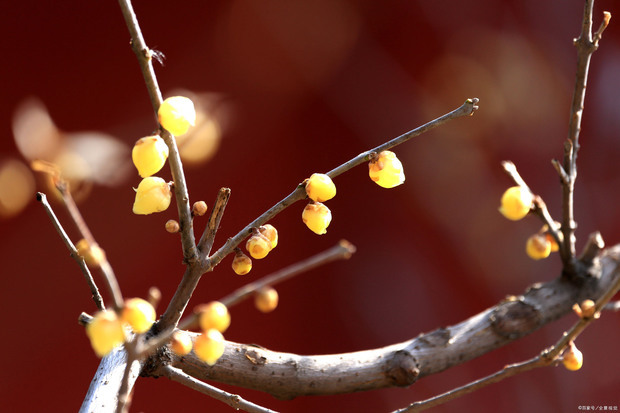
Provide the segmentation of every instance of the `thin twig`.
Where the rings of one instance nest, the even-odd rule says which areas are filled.
[[[189,197],[181,160],[175,138],[164,128],[160,127],[162,137],[169,148],[169,161],[171,172],[174,182],[174,189],[178,212],[184,258],[187,263],[195,262],[198,258],[195,242]],[[156,114],[163,100],[152,64],[153,52],[147,47],[130,0],[119,0],[120,7],[131,37],[131,44],[140,66],[154,111]]]
[[[562,227],[563,241],[559,246],[564,268],[566,274],[574,274],[576,270],[575,230],[577,225],[574,220],[574,188],[577,175],[577,166],[576,162],[579,149],[579,137],[584,106],[588,73],[591,57],[598,47],[598,43],[612,15],[605,11],[603,22],[593,38],[592,31],[592,16],[594,0],[585,0],[581,32],[579,38],[575,39],[574,43],[577,48],[577,57],[578,57],[574,91],[571,109],[568,138],[565,144],[563,167],[559,169],[559,164],[555,166],[562,179],[563,196],[562,200],[563,214]]]
[[[464,116],[471,116],[478,108],[477,104],[479,100],[477,98],[467,99],[459,108],[458,108],[442,116],[404,134],[372,149],[362,153],[350,160],[344,163],[327,173],[332,179],[353,168],[369,161],[374,154],[394,147],[410,139],[428,131],[448,121]],[[299,184],[294,191],[254,220],[231,238],[208,259],[207,268],[213,268],[225,257],[233,251],[250,233],[252,228],[256,228],[264,224],[290,205],[302,199],[306,198],[305,185]]]
[[[542,197],[534,194],[519,173],[513,162],[509,161],[502,161],[501,164],[507,174],[512,178],[515,183],[531,192],[534,196],[534,207],[533,212],[540,217],[543,222],[547,225],[548,231],[552,236],[558,245],[561,245],[561,238],[558,229],[545,204]]]
[[[422,401],[415,402],[405,408],[394,411],[393,413],[416,412],[440,405],[457,398],[508,378],[535,368],[547,366],[557,363],[558,359],[561,354],[577,337],[589,325],[595,320],[599,318],[597,314],[607,305],[609,301],[620,289],[620,277],[616,277],[620,270],[616,269],[615,274],[616,280],[599,299],[595,305],[595,316],[581,319],[573,325],[569,331],[564,333],[562,337],[550,348],[543,351],[537,356],[529,360],[509,365],[498,371],[490,375],[444,393]]]
[[[88,245],[92,247],[98,245],[88,226],[82,216],[78,208],[66,183],[62,180],[58,180],[56,186],[62,197],[65,205],[82,238],[86,239]],[[99,264],[99,269],[105,284],[112,298],[114,307],[117,312],[123,305],[123,297],[116,277],[112,267],[107,259],[105,255]]]
[[[355,247],[346,240],[342,240],[335,246],[320,253],[275,272],[256,281],[245,285],[223,298],[219,300],[228,307],[232,306],[251,296],[255,292],[261,288],[267,286],[272,286],[305,272],[338,259],[348,259],[355,251]]]
[[[198,249],[203,257],[205,257],[209,255],[215,239],[216,234],[218,229],[226,206],[230,197],[231,191],[229,188],[221,188],[218,194],[213,208],[212,209],[207,225],[201,238],[198,244]]]
[[[194,378],[185,373],[181,370],[167,365],[164,369],[164,373],[170,380],[175,381],[195,390],[207,395],[215,399],[225,403],[234,409],[254,413],[275,413],[275,411],[258,405],[248,401],[235,394],[229,393]]]
[[[75,246],[70,239],[56,216],[44,193],[38,192],[36,198],[43,206],[53,225],[70,252],[70,256],[76,261],[82,272],[91,292],[92,297],[98,310],[105,310],[105,305],[95,282],[83,258],[79,254]]]
[[[265,285],[274,285],[282,282],[302,273],[335,260],[342,259],[348,259],[355,251],[355,247],[346,240],[342,240],[335,246],[298,263],[292,265],[265,277],[253,283],[247,284],[219,301],[230,307],[240,302]],[[159,333],[144,343],[139,344],[136,351],[143,357],[149,354],[155,349],[167,343],[174,332],[178,329],[185,329],[192,328],[197,322],[198,314],[194,313],[179,321],[177,328],[173,327],[169,327]]]

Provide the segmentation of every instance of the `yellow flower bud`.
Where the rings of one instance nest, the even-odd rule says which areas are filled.
[[[575,345],[571,342],[568,349],[564,353],[562,361],[563,364],[566,369],[573,371],[579,370],[583,364],[583,355],[581,351],[577,349]]]
[[[302,213],[302,219],[309,229],[320,235],[325,234],[332,218],[331,211],[323,203],[308,203]]]
[[[114,348],[122,344],[125,340],[125,334],[122,323],[119,319],[114,311],[99,311],[86,327],[86,333],[97,356],[102,357],[108,354]]]
[[[551,251],[551,244],[545,235],[539,234],[534,234],[527,239],[526,246],[526,252],[529,257],[535,260],[542,259],[548,257]]]
[[[252,257],[252,258],[259,259],[266,257],[269,252],[272,248],[272,244],[270,240],[259,232],[258,231],[250,237],[246,243],[246,248]]]
[[[155,321],[156,317],[155,309],[153,307],[148,301],[140,298],[131,298],[133,299],[126,300],[121,315],[121,320],[131,326],[132,330],[136,333],[144,333],[148,331]]]
[[[162,169],[168,157],[169,152],[169,148],[161,137],[157,136],[150,136],[139,139],[135,144],[132,151],[132,160],[137,169],[140,176],[144,178],[153,175]]]
[[[199,319],[200,328],[205,332],[210,329],[215,329],[222,333],[229,327],[231,320],[227,307],[222,303],[218,301],[213,301],[209,303],[201,306],[196,310],[200,312]]]
[[[76,243],[76,248],[80,256],[82,256],[88,265],[94,268],[98,268],[105,261],[106,257],[104,250],[99,247],[98,244],[89,245],[88,241],[86,239],[82,239]]]
[[[232,267],[235,273],[239,275],[244,275],[250,272],[252,268],[252,263],[251,259],[240,250],[235,253],[235,256],[232,263]]]
[[[193,102],[189,98],[180,96],[168,97],[163,101],[158,110],[158,118],[161,125],[173,135],[178,136],[184,135],[188,130],[190,126],[194,126],[196,119],[196,114]]]
[[[171,338],[169,348],[176,354],[180,356],[184,356],[190,352],[192,348],[192,341],[191,336],[184,331],[179,330],[174,332]]]
[[[327,174],[313,173],[306,183],[306,192],[309,198],[316,202],[324,202],[333,198],[336,194],[336,187],[331,178]]]
[[[173,219],[169,220],[165,223],[165,228],[167,232],[172,233],[178,233],[180,229],[180,227],[179,223],[175,220],[171,220]]]
[[[210,365],[214,365],[223,354],[225,349],[225,343],[223,335],[218,331],[214,329],[210,329],[196,338],[194,344],[194,351],[198,358]]]
[[[206,214],[207,210],[207,204],[203,201],[198,201],[194,203],[192,208],[192,212],[194,216],[202,216]]]
[[[500,213],[510,220],[519,220],[525,217],[529,212],[532,206],[533,200],[533,196],[529,190],[520,186],[514,186],[507,189],[504,193],[501,199],[501,205],[499,209]]]
[[[369,175],[372,181],[385,188],[392,188],[402,184],[405,180],[404,172],[402,164],[393,152],[389,151],[383,151],[376,156],[376,158],[369,162]]]
[[[277,246],[278,242],[278,233],[276,229],[273,225],[269,224],[266,224],[259,227],[259,232],[264,236],[270,241],[271,249],[275,248]]]
[[[267,313],[273,311],[277,307],[279,299],[278,292],[273,288],[268,286],[260,289],[256,292],[255,297],[255,307],[263,313]]]
[[[147,177],[141,181],[136,191],[135,201],[133,207],[133,212],[136,214],[140,214],[145,215],[166,210],[170,204],[171,198],[171,193],[169,185],[161,178],[157,177]]]

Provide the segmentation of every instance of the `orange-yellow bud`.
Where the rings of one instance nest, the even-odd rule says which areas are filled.
[[[564,352],[562,362],[565,368],[569,370],[574,371],[578,370],[582,367],[583,363],[583,355],[581,351],[577,349],[575,345],[571,342],[568,349]]]
[[[267,313],[272,311],[277,307],[279,299],[278,292],[273,288],[268,286],[260,289],[256,292],[255,297],[255,305],[257,309],[264,313]]]
[[[532,193],[526,188],[519,186],[514,186],[507,189],[502,196],[501,201],[501,205],[499,209],[500,213],[510,220],[519,220],[525,217],[529,212],[532,206],[533,200]]]
[[[402,164],[393,152],[389,151],[383,151],[376,156],[376,158],[369,162],[369,175],[372,181],[385,188],[392,188],[402,184],[405,180],[404,172]]]
[[[98,244],[89,245],[88,241],[86,239],[82,239],[76,243],[76,248],[80,256],[82,256],[88,265],[94,268],[98,268],[105,261],[106,257],[104,250],[99,247]]]
[[[231,320],[227,307],[222,303],[218,301],[213,301],[205,305],[199,307],[197,311],[200,311],[199,320],[200,327],[204,331],[211,329],[215,329],[222,333],[229,327]]]
[[[225,343],[223,335],[218,331],[214,329],[210,329],[197,337],[194,343],[194,352],[200,359],[209,365],[213,366],[223,354],[225,349]]]
[[[336,187],[331,178],[327,174],[313,173],[306,183],[306,192],[309,198],[316,202],[324,202],[333,198],[336,194]]]
[[[169,148],[161,137],[157,136],[148,136],[140,139],[136,142],[132,150],[132,160],[137,169],[140,176],[144,178],[153,175],[162,169],[168,157],[169,152]]]
[[[166,210],[169,206],[171,199],[171,191],[169,186],[162,178],[156,177],[147,177],[142,180],[136,190],[136,195],[133,207],[133,213],[138,214],[145,215]]]
[[[251,259],[240,250],[235,253],[235,257],[233,258],[232,267],[234,272],[239,275],[244,275],[250,272],[252,268],[252,263]]]
[[[180,228],[180,227],[179,223],[175,220],[171,220],[173,219],[169,220],[165,223],[165,228],[167,232],[171,233],[175,233],[179,232]]]
[[[259,232],[258,231],[250,237],[246,243],[246,248],[252,257],[252,258],[259,259],[266,257],[269,252],[272,248],[272,244],[270,240]]]
[[[527,239],[526,246],[526,252],[529,257],[535,260],[543,259],[549,256],[551,251],[551,244],[545,235],[538,234],[534,234]]]
[[[204,216],[207,211],[207,204],[203,201],[198,201],[193,204],[192,211],[192,213],[196,216]]]
[[[161,125],[173,135],[178,136],[184,135],[188,130],[190,126],[194,126],[196,119],[196,113],[193,102],[189,98],[180,96],[168,97],[163,101],[158,110],[158,118]]]
[[[97,356],[102,357],[108,354],[114,348],[122,344],[125,340],[125,334],[122,323],[114,311],[100,311],[95,315],[91,321],[86,327],[86,333]]]
[[[121,315],[122,321],[130,325],[133,331],[137,333],[143,333],[149,330],[155,321],[156,315],[155,310],[149,302],[140,298],[131,298],[133,299],[126,300]]]
[[[263,225],[258,228],[260,233],[264,236],[270,241],[271,249],[275,248],[277,246],[278,242],[278,233],[276,229],[273,225],[269,224],[264,224],[266,225]]]
[[[191,336],[182,330],[179,330],[174,332],[171,338],[170,343],[170,349],[176,354],[180,356],[184,356],[190,352],[192,348],[192,341]]]
[[[302,213],[302,219],[309,229],[320,235],[325,234],[332,218],[331,211],[323,203],[308,203]]]

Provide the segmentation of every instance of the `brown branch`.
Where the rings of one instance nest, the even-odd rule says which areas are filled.
[[[234,409],[254,413],[275,413],[275,411],[263,407],[251,402],[245,400],[238,395],[229,393],[194,378],[188,375],[181,370],[167,365],[164,369],[165,376],[171,380],[182,384],[192,389],[200,392],[225,403]]]
[[[251,296],[254,293],[263,287],[268,286],[272,286],[305,272],[338,259],[348,259],[355,252],[355,248],[352,244],[345,240],[341,240],[337,245],[327,250],[275,272],[256,281],[245,285],[223,298],[219,300],[228,307],[232,306]]]
[[[271,351],[257,347],[228,342],[223,356],[212,368],[199,361],[193,353],[187,356],[173,358],[172,365],[199,379],[207,379],[263,391],[285,400],[303,395],[321,395],[345,393],[397,386],[408,386],[423,377],[438,373],[501,347],[529,334],[571,312],[573,304],[587,299],[602,300],[618,286],[620,275],[620,244],[604,251],[594,264],[589,277],[580,277],[581,284],[572,282],[561,276],[547,283],[534,285],[518,297],[511,297],[484,311],[456,325],[435,330],[405,342],[378,349],[332,355],[306,356]],[[154,370],[150,374],[161,375],[162,371]]]
[[[205,257],[209,255],[215,239],[216,234],[218,229],[226,206],[230,197],[231,191],[229,188],[221,188],[216,199],[215,205],[212,209],[207,225],[201,238],[198,244],[198,249],[203,257]]]
[[[599,318],[598,313],[605,308],[611,299],[620,289],[620,267],[616,267],[612,275],[615,280],[603,294],[595,304],[594,312],[594,316],[586,318],[582,318],[577,322],[573,326],[568,332],[565,332],[558,342],[550,348],[543,351],[537,356],[529,360],[509,365],[495,373],[444,393],[422,401],[415,402],[405,408],[394,411],[393,413],[415,412],[438,406],[447,402],[508,378],[535,368],[548,366],[557,363],[560,355],[577,337],[583,330],[595,320]]]
[[[198,258],[195,242],[189,197],[181,160],[175,138],[166,130],[160,126],[162,137],[169,148],[169,156],[168,160],[174,184],[174,189],[179,218],[184,259],[188,263],[195,262]],[[131,37],[131,44],[140,66],[155,114],[157,114],[159,107],[163,101],[152,63],[153,53],[147,46],[144,39],[130,0],[119,0],[120,7]]]
[[[327,173],[332,179],[355,167],[368,162],[375,153],[390,149],[449,121],[464,116],[471,116],[478,108],[478,98],[467,99],[459,108],[458,108],[446,114],[387,142],[374,148],[360,154]],[[299,184],[294,191],[261,215],[232,237],[228,239],[226,243],[209,258],[206,266],[206,270],[215,267],[220,261],[234,250],[251,232],[252,228],[256,228],[266,223],[287,207],[298,201],[306,198],[305,187],[303,184]]]
[[[44,193],[38,192],[36,195],[36,199],[42,204],[53,225],[70,252],[70,256],[76,261],[82,272],[91,292],[92,297],[98,310],[105,310],[105,305],[94,280],[83,258],[79,254],[75,246],[68,236],[55,214]]]
[[[605,11],[603,22],[593,39],[592,32],[592,17],[594,0],[585,0],[581,32],[579,38],[575,39],[574,43],[577,48],[577,67],[569,126],[568,138],[565,144],[563,167],[559,169],[559,164],[555,165],[563,181],[563,193],[562,197],[563,215],[562,225],[563,241],[559,246],[565,272],[570,275],[575,273],[577,263],[575,247],[575,236],[576,224],[574,220],[574,187],[577,174],[577,167],[576,163],[579,146],[579,137],[583,112],[589,67],[592,54],[598,47],[598,42],[611,17],[609,13]]]
[[[555,240],[558,245],[561,245],[561,238],[558,232],[558,228],[550,214],[543,200],[540,196],[534,194],[518,172],[516,167],[512,161],[503,161],[501,164],[507,174],[512,178],[516,185],[523,187],[530,191],[534,197],[534,207],[533,211],[547,226],[549,232]]]

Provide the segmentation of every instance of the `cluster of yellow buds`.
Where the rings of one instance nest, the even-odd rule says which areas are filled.
[[[125,330],[130,327],[135,333],[140,334],[147,332],[151,327],[155,321],[156,315],[154,308],[149,302],[140,298],[133,298],[125,301],[123,308],[120,311],[120,317],[115,311],[109,310],[99,311],[93,318],[86,327],[86,333],[96,354],[100,357],[104,356],[117,346],[121,345],[125,342],[126,338]]]
[[[265,258],[269,252],[277,246],[278,242],[278,233],[275,227],[270,224],[265,224],[253,230],[252,236],[246,241],[246,249],[250,254],[252,258],[259,259]],[[233,262],[233,266],[242,264],[241,260],[245,262],[244,266],[247,268],[247,261],[244,256],[249,259],[246,255],[241,255],[237,262]],[[247,273],[249,270],[245,272],[239,268],[241,273]],[[250,270],[251,268],[251,261],[250,263]]]
[[[305,189],[307,195],[312,201],[306,205],[302,213],[302,220],[310,230],[320,235],[325,234],[332,219],[332,214],[328,207],[321,203],[332,199],[336,194],[336,187],[332,180],[328,175],[319,173],[314,173],[306,180]]]
[[[140,175],[143,179],[138,186],[133,207],[133,213],[144,215],[166,210],[169,206],[171,199],[170,185],[161,178],[152,176],[161,170],[169,156],[169,148],[160,136],[156,135],[141,138],[135,144],[132,150],[132,160]],[[175,96],[166,99],[160,106],[158,113],[159,123],[174,136],[184,135],[195,122],[196,114],[192,101],[185,97]]]
[[[198,308],[199,314],[199,322],[202,333],[195,339],[193,347],[194,351],[198,358],[210,365],[214,365],[223,354],[225,349],[225,342],[222,333],[229,327],[231,320],[227,307],[222,302],[214,301]]]

